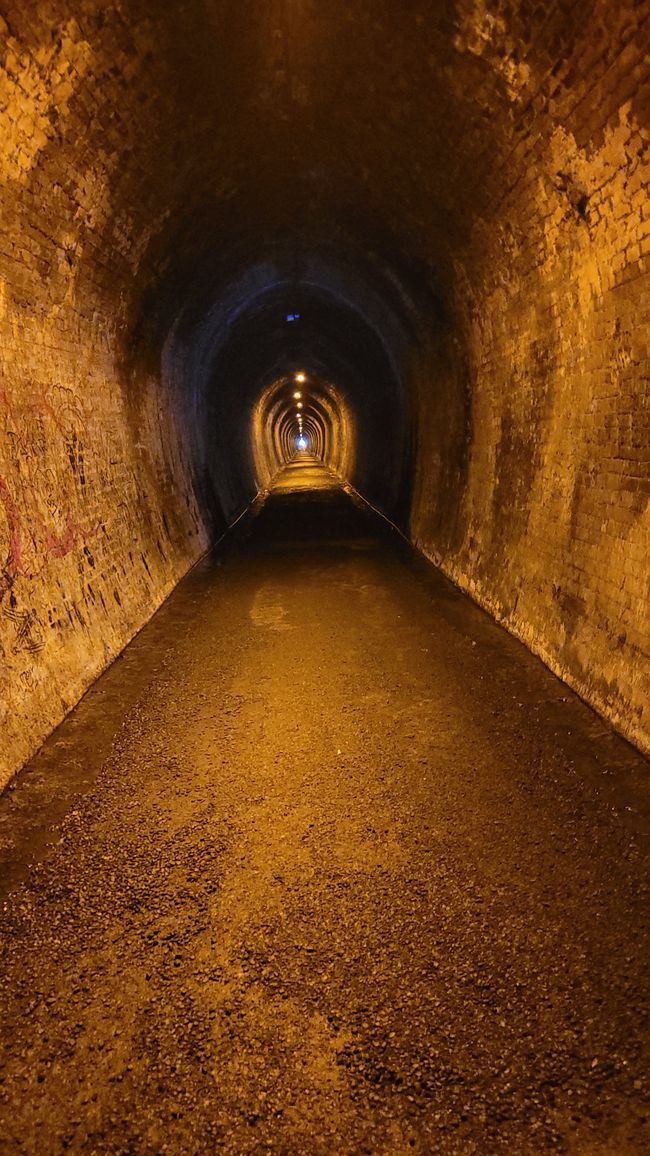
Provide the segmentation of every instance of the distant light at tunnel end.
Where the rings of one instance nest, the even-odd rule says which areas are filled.
[[[301,451],[307,450],[309,446],[309,441],[306,436],[301,433],[295,440],[295,444],[297,449]]]

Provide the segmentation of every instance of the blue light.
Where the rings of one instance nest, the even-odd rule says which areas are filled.
[[[297,449],[301,451],[307,450],[309,446],[309,442],[308,438],[301,434],[295,440],[295,444]]]
[[[296,321],[300,319],[300,313],[287,313],[286,318],[287,322],[291,322]]]

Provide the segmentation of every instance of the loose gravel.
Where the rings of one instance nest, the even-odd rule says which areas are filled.
[[[64,763],[91,725],[87,774],[44,839],[20,845],[20,816],[9,791],[0,806],[17,824],[12,859],[23,863],[22,877],[8,875],[1,912],[0,1151],[8,1156],[193,1153],[398,1154],[581,1153],[599,1155],[650,1152],[648,1036],[648,867],[650,788],[647,764],[520,645],[326,480],[312,492],[278,491],[225,555],[197,567],[134,644],[138,670],[130,674],[128,651],[108,675],[123,682],[122,709],[107,711],[103,737],[101,681],[82,704],[83,727],[72,717],[53,737]]]

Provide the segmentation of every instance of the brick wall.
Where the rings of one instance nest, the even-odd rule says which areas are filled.
[[[143,624],[206,544],[181,446],[182,434],[154,381],[125,375],[119,338],[128,288],[137,272],[143,239],[127,212],[115,213],[115,177],[128,137],[123,124],[103,133],[104,148],[89,148],[90,125],[101,121],[116,78],[98,82],[103,67],[75,20],[25,24],[19,37],[0,19],[4,66],[0,74],[0,169],[3,225],[0,234],[0,730],[0,788]]]
[[[526,74],[537,89],[535,114],[492,188],[492,199],[475,222],[470,241],[456,252],[458,331],[463,334],[465,386],[472,402],[467,474],[455,524],[456,538],[430,532],[435,496],[417,494],[411,524],[414,539],[457,582],[544,659],[546,663],[637,744],[650,750],[650,266],[650,181],[646,10],[639,4],[634,10],[600,13],[618,30],[587,23],[571,53],[545,80]],[[421,473],[439,435],[424,412]]]

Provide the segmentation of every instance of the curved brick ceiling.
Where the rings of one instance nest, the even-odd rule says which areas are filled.
[[[121,247],[128,274],[136,273],[131,308],[137,315],[143,294],[164,282],[168,296],[158,307],[175,313],[187,294],[215,293],[254,262],[273,260],[284,275],[299,278],[303,262],[312,256],[331,268],[334,283],[339,267],[351,268],[384,295],[388,308],[429,310],[432,297],[443,301],[461,246],[495,194],[503,195],[503,173],[495,161],[527,137],[537,89],[548,76],[551,51],[570,49],[585,15],[552,20],[540,5],[504,5],[490,14],[478,3],[358,3],[351,8],[293,0],[233,4],[209,0],[170,4],[154,3],[53,3],[15,7],[8,27],[21,45],[32,45],[49,83],[34,98],[42,140],[30,140],[38,149],[39,185],[56,187],[64,224],[60,244],[71,261],[84,254],[85,245]],[[67,179],[60,179],[66,153],[71,163]]]

